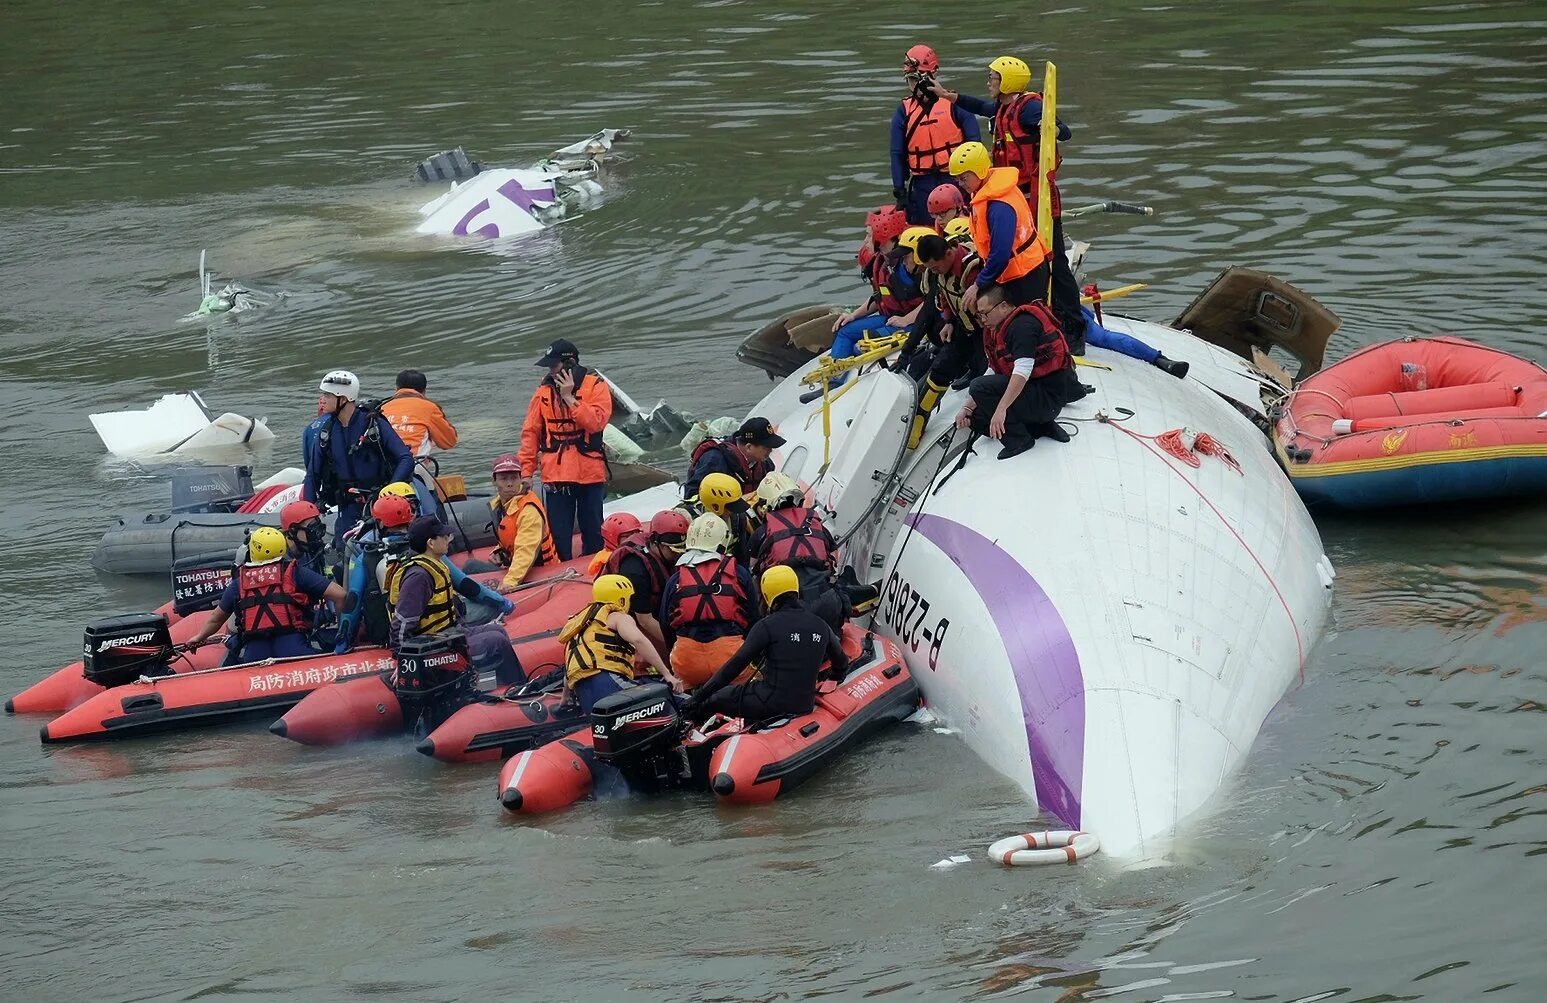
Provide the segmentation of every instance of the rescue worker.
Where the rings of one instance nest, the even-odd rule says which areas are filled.
[[[673,574],[676,561],[684,553],[686,536],[690,523],[688,517],[678,509],[669,509],[656,513],[641,533],[625,537],[609,556],[602,573],[624,575],[633,586],[634,619],[661,652],[667,650],[664,634],[656,615],[668,577]]]
[[[625,512],[617,512],[604,519],[602,526],[603,549],[597,552],[588,565],[587,572],[592,577],[602,573],[613,552],[621,546],[624,540],[643,532],[643,525],[636,515]]]
[[[695,448],[691,456],[688,473],[682,484],[684,497],[691,498],[699,494],[702,480],[711,473],[725,473],[737,481],[743,495],[754,492],[764,476],[775,467],[770,452],[785,445],[786,441],[765,417],[753,417],[746,420],[733,435],[725,439],[706,439]]]
[[[1037,437],[1048,437],[1066,443],[1070,437],[1055,421],[1062,407],[1085,395],[1075,375],[1067,343],[1047,305],[1040,300],[1018,306],[1010,302],[1005,289],[995,286],[979,296],[977,310],[984,332],[984,348],[990,372],[971,381],[968,400],[956,419],[956,425],[1000,440],[1002,448],[997,458],[1006,460],[1033,447]]]
[[[240,664],[272,658],[300,657],[319,654],[307,641],[313,606],[323,600],[342,606],[346,594],[340,586],[291,558],[285,534],[272,527],[259,527],[249,535],[247,560],[237,568],[235,580],[223,590],[217,605],[199,631],[182,645],[183,650],[196,650],[234,614],[234,626],[226,645],[229,649],[224,665]]]
[[[581,713],[588,716],[594,704],[608,695],[631,686],[642,675],[635,670],[636,660],[642,660],[651,673],[657,674],[678,692],[683,692],[683,683],[666,664],[658,650],[629,613],[635,592],[628,578],[609,573],[600,577],[593,583],[593,601],[569,620],[559,633],[559,640],[565,644],[564,704],[578,702]]]
[[[603,516],[602,509],[609,472],[603,447],[603,431],[612,416],[613,399],[609,387],[597,374],[580,366],[578,350],[570,341],[558,339],[535,364],[548,370],[533,396],[523,425],[519,458],[523,480],[529,483],[540,472],[545,505],[554,546],[561,562],[573,558],[573,537],[578,521],[583,553],[591,554],[602,548],[600,529]]]
[[[954,246],[965,245],[973,250],[970,219],[965,216],[960,216],[947,222],[944,226],[942,232],[948,243]]]
[[[756,615],[751,600],[752,581],[747,569],[726,553],[731,543],[729,530],[724,521],[710,512],[693,519],[685,539],[685,551],[676,563],[676,570],[663,589],[658,616],[669,650],[672,668],[690,688],[704,683],[739,646]]]
[[[460,624],[467,640],[469,657],[474,667],[482,671],[492,668],[499,685],[522,684],[527,679],[502,623],[465,624],[454,581],[445,559],[452,542],[453,532],[435,516],[419,516],[408,527],[407,542],[413,556],[388,569],[387,599],[391,612],[390,645],[395,651],[409,637],[442,633]],[[504,612],[512,608],[508,600],[496,596]],[[485,601],[481,593],[474,596],[476,601]],[[477,584],[468,579],[475,593]]]
[[[437,450],[449,450],[457,444],[459,437],[457,429],[449,420],[440,406],[426,396],[427,380],[425,374],[417,370],[405,369],[397,375],[395,395],[381,405],[381,411],[405,445],[416,456],[426,456]]]
[[[967,215],[967,200],[961,188],[953,181],[948,184],[939,185],[931,193],[926,206],[932,223],[937,232],[944,236],[947,224],[957,218],[965,219]]]
[[[824,677],[842,680],[849,671],[849,660],[841,645],[841,636],[825,620],[801,606],[799,581],[793,570],[780,564],[763,573],[759,583],[769,613],[749,630],[744,642],[681,707],[683,717],[699,718],[707,713],[720,713],[753,721],[811,713],[820,679]],[[754,680],[727,686],[753,663],[761,668]]]
[[[967,143],[957,148],[951,155],[950,169],[970,195],[970,227],[976,252],[982,263],[975,284],[967,290],[962,302],[965,310],[972,311],[978,294],[993,286],[1003,286],[1015,305],[1046,299],[1048,288],[1048,246],[1035,231],[1035,216],[1016,184],[1017,174],[1013,168],[992,168],[987,148],[980,143]]]
[[[868,277],[872,287],[872,294],[864,304],[839,316],[833,324],[834,337],[829,354],[834,361],[859,354],[858,342],[867,336],[887,333],[893,319],[907,317],[919,304],[921,299],[913,273],[901,264],[908,253],[899,247],[898,240],[908,227],[907,217],[900,210],[884,208],[871,212],[867,218],[867,229],[877,249],[870,262]],[[841,386],[848,379],[846,371],[830,382],[831,387]]]
[[[345,534],[357,524],[370,497],[388,482],[408,482],[413,470],[413,456],[381,413],[358,405],[359,379],[351,372],[339,370],[327,373],[320,383],[319,417],[314,420],[302,440],[307,443],[302,498],[322,506],[336,505],[338,509],[334,524],[333,545],[339,549]]]
[[[325,574],[323,560],[327,544],[326,531],[319,508],[312,502],[300,500],[286,504],[280,511],[280,529],[290,543],[290,555],[300,561],[303,567],[319,574]]]
[[[763,521],[750,543],[752,573],[761,577],[772,567],[781,565],[792,569],[798,578],[801,598],[806,609],[820,617],[836,631],[841,630],[850,613],[847,595],[835,586],[833,579],[838,546],[818,515],[805,504],[805,491],[788,475],[776,472],[768,475],[758,489],[759,501],[765,512]]]
[[[922,287],[926,295],[925,306],[897,365],[902,366],[922,337],[928,336],[937,345],[932,353],[926,356],[927,377],[910,425],[907,448],[914,449],[919,445],[929,417],[953,382],[985,368],[982,346],[982,334],[976,315],[963,308],[962,302],[967,290],[973,287],[982,263],[970,246],[950,245],[943,236],[931,234],[920,238],[914,252],[923,269]],[[909,364],[909,372],[916,380],[924,374],[917,361]]]
[[[493,565],[486,562],[469,562],[466,568],[474,572],[505,568],[506,572],[499,588],[503,592],[514,591],[526,578],[532,568],[560,563],[557,547],[549,527],[547,512],[540,498],[523,476],[520,459],[514,454],[504,454],[495,458],[492,465],[492,480],[497,492],[496,497],[490,500],[491,520],[497,542]]]
[[[730,542],[726,552],[744,564],[748,563],[750,541],[755,528],[746,495],[755,492],[756,486],[745,492],[740,483],[727,474],[713,473],[705,476],[700,485],[697,500],[702,511],[714,514],[722,519],[729,530]]]
[[[388,582],[395,574],[395,566],[410,556],[407,536],[408,528],[417,516],[412,504],[413,495],[388,494],[386,488],[372,505],[371,516],[377,527],[370,539],[365,540],[349,566],[345,578],[346,598],[341,608],[334,653],[342,654],[358,644],[387,645],[390,638],[390,618],[387,606]],[[473,579],[453,562],[446,560],[456,593],[497,615],[509,615],[515,612],[514,603]]]
[[[950,183],[947,167],[950,152],[961,143],[980,140],[979,125],[972,113],[939,96],[935,76],[939,69],[938,57],[931,47],[921,44],[911,47],[905,54],[903,70],[908,93],[894,113],[891,124],[890,155],[893,192],[897,207],[904,210],[909,224],[923,225],[929,222],[928,197],[937,186]]]

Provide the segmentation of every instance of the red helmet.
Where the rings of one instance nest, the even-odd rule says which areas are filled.
[[[862,242],[856,253],[856,261],[861,271],[868,273],[876,252],[874,244],[867,236]]]
[[[381,527],[388,529],[406,527],[414,518],[413,510],[406,498],[394,495],[383,495],[374,502],[371,509],[371,514]]]
[[[642,529],[642,524],[637,517],[629,513],[620,512],[607,517],[602,524],[601,529],[604,545],[609,550],[617,549],[625,537]]]
[[[867,229],[878,248],[888,241],[897,239],[909,226],[904,212],[894,207],[888,207],[870,213],[867,217]]]
[[[929,45],[920,44],[910,47],[905,54],[904,69],[911,72],[928,73],[936,73],[939,69],[939,61],[935,52]]]
[[[685,513],[679,509],[667,509],[656,513],[650,521],[648,531],[651,542],[662,542],[679,545],[684,542],[691,522]]]
[[[940,213],[954,209],[961,209],[965,207],[965,198],[960,188],[954,184],[945,183],[936,186],[930,193],[927,200],[927,211],[932,214]]]
[[[297,525],[321,517],[321,513],[318,507],[310,501],[298,500],[285,505],[280,512],[280,527],[282,531],[287,533]]]

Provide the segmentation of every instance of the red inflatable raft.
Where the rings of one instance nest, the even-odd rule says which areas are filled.
[[[1527,360],[1457,337],[1403,339],[1367,348],[1301,382],[1281,407],[1275,430],[1276,449],[1298,492],[1308,503],[1359,509],[1535,494],[1547,491],[1547,371]]]
[[[822,769],[870,732],[908,717],[917,708],[919,692],[895,644],[851,626],[845,629],[844,643],[855,663],[844,681],[821,683],[812,713],[765,723],[733,721],[707,724],[708,734],[692,728],[685,744],[686,760],[707,760],[706,770],[694,770],[696,783],[705,783],[721,801],[742,804],[763,803],[788,792]],[[539,748],[513,756],[502,769],[498,789],[502,807],[511,812],[534,815],[571,805],[590,792],[597,763],[594,741],[608,726],[598,723],[578,730]],[[657,703],[618,718],[629,728],[675,717],[674,711]]]

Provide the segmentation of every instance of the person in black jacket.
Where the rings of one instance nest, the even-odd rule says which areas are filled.
[[[682,708],[683,717],[691,718],[703,712],[718,712],[752,721],[811,713],[824,663],[829,663],[828,674],[841,680],[850,666],[838,634],[820,617],[801,607],[798,578],[790,567],[780,565],[769,569],[761,578],[761,588],[770,613],[751,627],[742,645],[712,677],[698,688]],[[726,685],[756,660],[761,664],[760,675],[750,682]]]

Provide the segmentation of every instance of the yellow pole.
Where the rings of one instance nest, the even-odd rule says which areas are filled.
[[[1056,249],[1052,248],[1053,232],[1052,204],[1049,176],[1056,167],[1057,144],[1056,67],[1051,61],[1045,63],[1040,130],[1036,222],[1037,236],[1050,256]],[[1047,300],[1052,302],[1051,262],[1050,261]]]
[[[1120,298],[1133,294],[1147,287],[1147,283],[1135,283],[1100,292],[1100,299],[1104,302],[1108,300]],[[1081,297],[1082,304],[1091,305],[1097,300],[1094,296],[1085,295]]]

